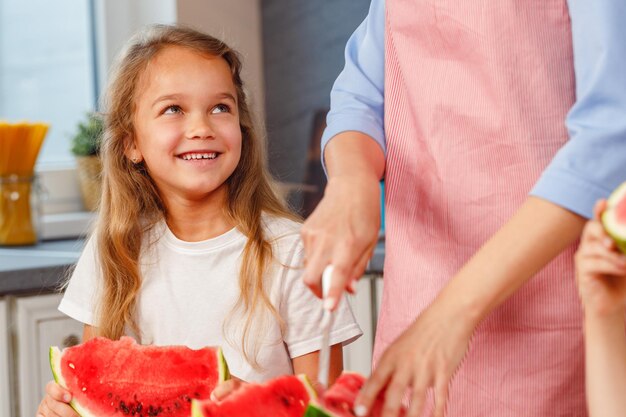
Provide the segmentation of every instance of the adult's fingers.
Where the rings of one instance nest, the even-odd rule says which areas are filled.
[[[386,360],[389,355],[386,353],[379,364],[376,368],[371,376],[367,381],[355,400],[355,404],[354,411],[357,416],[362,417],[367,415],[375,401],[378,395],[388,383],[394,371],[394,365],[390,360]]]
[[[327,297],[328,303],[327,307],[333,310],[336,308],[345,290],[350,290],[350,286],[358,272],[362,274],[371,252],[370,245],[363,245],[350,239],[345,244],[335,248],[332,259],[333,271],[331,283]],[[363,269],[359,271],[361,264]]]
[[[426,398],[428,388],[429,384],[428,380],[424,378],[425,374],[421,373],[414,378],[411,394],[411,398],[409,407],[407,417],[418,417],[422,414]]]
[[[60,402],[68,403],[71,401],[72,397],[71,393],[53,381],[49,381],[46,385],[45,389],[46,393],[53,399]]]
[[[306,256],[303,275],[302,277],[303,281],[317,297],[322,298],[321,277],[324,269],[329,263],[329,258],[325,253],[325,248],[320,247],[316,247],[310,249]]]
[[[385,400],[382,411],[382,417],[398,417],[402,405],[402,401],[407,390],[411,382],[412,373],[410,367],[406,367],[397,369],[386,388],[385,395]]]
[[[377,241],[374,241],[362,254],[359,260],[354,264],[353,270],[352,281],[357,280],[363,275],[367,267],[368,263],[373,256]]]
[[[333,269],[330,288],[328,289],[327,302],[326,307],[332,310],[336,308],[345,290],[350,290],[350,285],[354,279],[361,276],[371,255],[373,245],[366,245],[362,248],[348,237],[348,239],[335,245],[331,254],[327,254],[325,248],[319,247],[312,252],[311,257],[307,259],[303,280],[306,285],[319,297],[321,297],[321,277],[324,270],[327,266],[332,264]]]
[[[449,385],[449,381],[445,378],[440,378],[435,385],[435,406],[434,417],[444,417],[448,396]]]

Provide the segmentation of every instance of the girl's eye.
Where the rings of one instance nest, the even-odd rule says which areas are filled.
[[[212,112],[213,114],[218,113],[226,113],[230,111],[230,107],[228,105],[224,104],[219,104],[213,108]]]
[[[183,112],[179,105],[170,105],[172,106],[168,106],[163,112],[163,114],[175,114]]]

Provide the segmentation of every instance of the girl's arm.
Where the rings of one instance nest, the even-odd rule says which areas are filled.
[[[83,333],[83,337],[82,339],[83,343],[95,337],[96,335],[95,329],[93,326],[85,324],[84,326]]]
[[[314,385],[317,386],[319,359],[320,351],[316,351],[292,359],[292,363],[294,374],[304,374],[312,381],[314,381]],[[336,380],[343,370],[343,357],[342,344],[341,343],[331,346],[330,357],[329,380],[329,386]]]
[[[465,355],[469,341],[477,325],[494,309],[504,301],[535,274],[579,237],[585,222],[583,218],[550,202],[534,197],[529,197],[512,218],[470,259],[441,292],[432,304],[417,319],[386,351],[372,376],[363,389],[356,403],[363,406],[361,412],[371,407],[379,392],[386,387],[386,407],[392,416],[398,411],[406,388],[410,386],[413,394],[410,415],[417,415],[424,401],[428,387],[434,387],[437,416],[442,416],[447,396],[448,383]]]

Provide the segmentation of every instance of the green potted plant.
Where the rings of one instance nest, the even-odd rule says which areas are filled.
[[[78,123],[76,132],[72,138],[71,149],[77,160],[77,173],[83,202],[86,209],[92,211],[97,208],[101,191],[101,174],[102,168],[99,156],[100,146],[102,136],[104,128],[104,124],[101,116],[96,113],[88,113],[85,120]]]

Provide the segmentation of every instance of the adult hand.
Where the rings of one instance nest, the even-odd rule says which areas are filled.
[[[317,296],[321,297],[321,278],[324,268],[328,265],[334,266],[331,286],[328,291],[326,307],[332,309],[336,307],[344,290],[353,291],[354,282],[362,275],[377,243],[380,224],[380,188],[378,179],[375,175],[356,174],[331,177],[326,187],[324,197],[310,217],[305,222],[301,232],[305,251],[305,260],[303,280]]]
[[[600,200],[594,208],[594,220],[588,222],[583,231],[580,245],[575,257],[577,282],[580,296],[586,313],[602,315],[610,315],[623,312],[626,307],[626,256],[618,250],[613,240],[608,236],[599,220],[602,213],[606,208],[606,201]]]
[[[410,405],[406,417],[418,417],[422,411],[428,389],[433,386],[435,397],[435,416],[443,416],[448,395],[448,387],[453,375],[464,357],[472,334],[476,324],[443,304],[442,299],[438,299],[418,317],[416,321],[386,350],[370,379],[366,383],[356,401],[355,411],[358,416],[365,416],[375,403],[376,398],[384,392],[383,417],[398,417],[405,394],[410,390]]]
[[[53,381],[50,381],[46,386],[45,390],[46,394],[41,402],[37,411],[37,417],[79,417],[76,412],[69,404],[72,398],[72,394]]]

